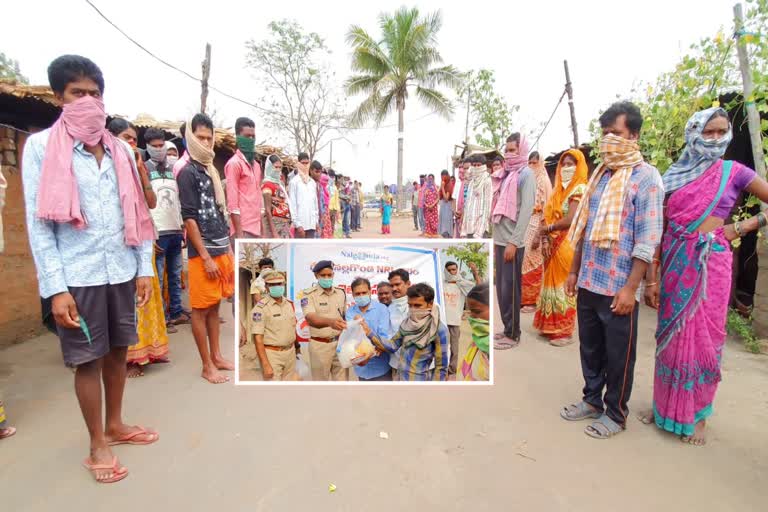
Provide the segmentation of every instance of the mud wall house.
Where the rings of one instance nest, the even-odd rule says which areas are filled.
[[[27,237],[21,175],[22,152],[28,135],[49,127],[58,117],[61,109],[50,88],[18,84],[12,81],[0,81],[0,170],[8,182],[5,205],[2,211],[3,220],[4,252],[0,254],[0,278],[3,284],[0,312],[0,346],[20,341],[36,335],[44,330],[41,322],[40,303],[35,269]]]

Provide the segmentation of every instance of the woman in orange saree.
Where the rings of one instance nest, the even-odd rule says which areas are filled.
[[[586,189],[588,178],[588,170],[585,158],[579,149],[570,149],[563,154],[558,163],[553,191],[544,209],[544,225],[540,230],[542,249],[545,261],[545,266],[541,291],[538,301],[533,325],[543,336],[548,337],[552,346],[564,346],[572,343],[576,317],[576,299],[565,294],[565,285],[574,255],[573,248],[566,238],[578,204]]]

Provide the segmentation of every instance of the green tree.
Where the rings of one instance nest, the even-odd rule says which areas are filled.
[[[21,73],[18,61],[10,58],[0,51],[0,79],[6,79],[15,80],[20,83],[25,84],[29,83],[28,79],[23,75]]]
[[[501,149],[505,136],[512,125],[514,115],[519,109],[518,105],[509,105],[504,97],[495,90],[495,78],[493,70],[481,69],[468,74],[468,80],[458,91],[459,96],[465,97],[469,94],[469,106],[472,122],[472,130],[475,134],[475,140],[479,145],[489,148]]]
[[[439,88],[444,87],[457,88],[464,77],[451,65],[443,65],[443,60],[437,48],[437,35],[442,25],[440,11],[422,16],[417,8],[402,7],[394,13],[382,13],[379,17],[380,39],[375,38],[359,26],[352,26],[347,35],[347,41],[353,49],[352,62],[353,75],[345,82],[348,95],[366,94],[365,98],[350,116],[350,123],[354,126],[361,126],[372,120],[378,126],[395,109],[398,115],[398,155],[397,178],[398,189],[402,191],[403,179],[403,146],[404,112],[409,95],[412,91],[419,101],[448,120],[454,111],[451,101]],[[398,193],[398,207],[403,208],[403,195]]]
[[[705,37],[690,47],[689,51],[673,69],[660,75],[654,82],[642,84],[633,91],[633,98],[643,113],[644,121],[640,144],[644,157],[663,174],[678,158],[685,144],[684,133],[686,122],[696,111],[719,104],[718,99],[723,92],[741,92],[743,88],[737,53],[737,42],[746,42],[755,90],[752,98],[737,97],[731,104],[721,106],[730,111],[744,108],[746,100],[754,102],[758,111],[764,115],[768,112],[768,0],[747,0],[744,32],[728,38],[725,34],[735,32],[730,28],[723,28],[714,36]],[[768,296],[765,291],[768,280],[768,245],[759,242],[757,251],[759,268],[754,304],[754,325],[758,337],[768,337],[768,322],[765,313],[768,309]],[[768,121],[763,120],[761,126],[764,155],[768,153]],[[754,197],[749,197],[741,215],[760,202]],[[591,127],[596,141],[599,136],[599,126],[593,121]]]
[[[488,262],[489,256],[487,248],[487,244],[470,242],[458,245],[451,245],[446,251],[447,254],[466,264],[473,263],[477,265],[478,271],[481,278],[486,278],[488,274]]]
[[[266,93],[261,102],[265,105],[264,116],[268,126],[291,136],[297,152],[306,151],[312,158],[330,143],[328,135],[339,129],[344,119],[344,108],[334,87],[334,73],[327,62],[330,52],[322,38],[315,32],[306,32],[294,21],[282,20],[269,23],[269,37],[259,42],[251,40],[246,43],[246,64],[256,72],[256,79],[264,86]]]

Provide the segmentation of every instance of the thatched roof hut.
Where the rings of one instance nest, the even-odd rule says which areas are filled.
[[[17,81],[5,79],[0,81],[0,122],[28,132],[32,132],[47,128],[57,119],[61,111],[60,104],[49,87],[45,86],[34,86],[18,83]]]
[[[12,80],[0,80],[0,122],[28,132],[33,132],[50,127],[61,113],[61,106],[49,86],[31,86]],[[182,152],[180,128],[182,121],[160,121],[148,114],[139,114],[136,119],[131,121],[138,129],[138,146],[145,147],[143,135],[147,128],[152,127],[163,130],[166,134],[166,139],[175,143]],[[229,158],[236,152],[236,141],[234,133],[231,129],[215,128],[215,146],[216,158],[214,164],[221,172]],[[261,143],[256,148],[259,159],[263,165],[266,158],[274,153],[280,156],[285,166],[289,168],[295,167],[296,159],[284,153],[281,148]],[[126,116],[112,115],[107,118],[108,122],[117,117],[127,119]]]

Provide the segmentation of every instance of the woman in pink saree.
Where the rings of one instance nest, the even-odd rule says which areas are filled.
[[[683,441],[696,445],[705,444],[706,419],[712,414],[714,397],[721,378],[721,359],[726,336],[725,328],[732,271],[731,241],[768,224],[765,211],[749,219],[725,226],[724,223],[743,190],[752,193],[764,201],[768,200],[768,184],[752,170],[736,162],[721,160],[733,136],[727,114],[722,108],[712,108],[694,114],[686,125],[686,146],[679,161],[672,165],[663,178],[667,198],[664,235],[660,249],[660,283],[653,264],[647,275],[647,287],[660,287],[659,293],[649,299],[650,305],[659,307],[654,382],[653,409],[639,418],[645,423],[653,422],[660,428],[680,436]]]

